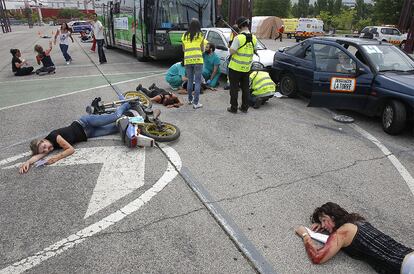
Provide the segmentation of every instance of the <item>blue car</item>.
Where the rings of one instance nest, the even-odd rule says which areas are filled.
[[[413,121],[414,107],[414,60],[394,45],[375,40],[355,38],[329,37],[310,38],[294,46],[280,50],[275,54],[272,70],[272,75],[280,84],[280,93],[293,98],[300,92],[311,95],[309,106],[358,111],[370,116],[381,116],[383,129],[389,134],[396,135],[403,131],[409,121]]]
[[[73,34],[74,33],[78,33],[82,32],[89,33],[92,31],[92,27],[89,22],[85,21],[75,21],[71,26]]]

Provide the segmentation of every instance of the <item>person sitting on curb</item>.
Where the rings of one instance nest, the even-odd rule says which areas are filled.
[[[157,103],[162,104],[168,108],[173,108],[173,107],[177,108],[183,105],[181,101],[174,93],[168,92],[164,89],[159,88],[153,83],[148,89],[144,88],[140,83],[135,90],[144,92],[150,99],[153,102]]]
[[[115,123],[131,107],[130,103],[124,103],[116,109],[114,113],[97,115],[93,114],[81,116],[78,120],[72,122],[70,126],[53,130],[44,139],[35,139],[31,141],[30,146],[32,153],[32,157],[20,166],[19,171],[20,174],[27,173],[31,166],[54,150],[63,149],[63,151],[47,159],[46,164],[50,165],[74,153],[73,145],[76,143],[85,141],[89,138],[91,138],[108,135],[118,132],[118,129]]]
[[[250,79],[250,96],[249,103],[253,108],[257,109],[271,98],[273,97],[276,91],[276,86],[270,77],[268,72],[262,71],[252,71],[249,77]]]
[[[39,66],[42,62],[43,67],[40,68],[36,70],[36,74],[41,75],[53,73],[55,73],[55,66],[50,56],[50,53],[52,49],[52,41],[50,41],[49,44],[49,49],[45,50],[43,50],[42,46],[38,45],[35,45],[34,49],[37,53],[36,60]]]
[[[31,66],[28,66],[27,60],[21,59],[21,53],[19,49],[10,49],[10,53],[12,54],[12,62],[11,60],[12,66],[12,70],[15,76],[23,76],[32,74],[32,71],[35,69]]]
[[[215,52],[215,45],[212,43],[207,43],[205,50],[203,54],[204,65],[203,66],[203,70],[202,74],[206,82],[206,85],[213,88],[217,87],[219,83],[219,78],[221,73],[220,68],[220,59],[216,53]]]
[[[314,264],[320,264],[324,263],[336,255],[341,249],[350,256],[354,258],[364,260],[368,263],[379,273],[398,273],[405,274],[414,273],[414,250],[399,243],[374,227],[361,216],[355,213],[349,213],[337,204],[332,202],[328,202],[315,209],[311,217],[312,224],[311,229],[317,232],[322,231],[329,233],[329,237],[324,247],[318,249],[313,242],[304,225],[296,228],[295,232],[302,237],[308,255]]]
[[[166,75],[165,79],[170,86],[172,90],[176,91],[176,90],[180,91],[177,93],[182,94],[187,94],[187,92],[183,87],[184,82],[188,80],[186,76],[186,73],[183,61],[176,63],[169,68]]]

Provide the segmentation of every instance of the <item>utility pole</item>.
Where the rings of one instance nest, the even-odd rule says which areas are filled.
[[[404,33],[408,31],[406,44],[405,45],[403,49],[405,51],[408,53],[412,53],[414,48],[414,18],[412,14],[414,2],[413,0],[404,0],[403,6],[401,12],[401,13],[398,24],[398,28]]]
[[[10,22],[8,17],[6,5],[4,0],[0,0],[0,23],[2,28],[2,32],[4,33],[11,32]]]

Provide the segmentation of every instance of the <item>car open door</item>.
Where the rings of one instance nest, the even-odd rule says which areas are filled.
[[[226,61],[229,55],[230,55],[224,35],[220,34],[219,31],[214,30],[210,30],[206,36],[207,41],[211,42],[209,43],[214,43],[216,47],[215,53],[217,54],[220,59],[220,69],[222,73],[226,73],[227,75],[227,63]]]
[[[368,97],[371,92],[371,87],[374,76],[368,67],[363,64],[347,51],[343,48],[332,43],[321,43],[313,43],[313,49],[315,64],[315,69],[312,90],[312,95],[309,107],[322,107],[338,109],[345,109],[363,111],[366,105]]]

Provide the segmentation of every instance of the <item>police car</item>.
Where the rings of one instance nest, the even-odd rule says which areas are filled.
[[[202,31],[204,33],[206,40],[210,42],[215,44],[216,48],[215,52],[219,57],[221,61],[220,68],[222,73],[227,74],[227,60],[230,54],[229,52],[228,45],[230,38],[231,32],[232,32],[230,28],[203,28]],[[255,64],[263,64],[264,68],[270,71],[273,64],[273,58],[275,54],[275,51],[267,49],[265,45],[258,39],[257,42],[257,55],[253,55],[253,61],[256,61]]]
[[[310,38],[292,47],[279,50],[274,56],[273,74],[280,83],[279,92],[292,98],[299,92],[308,93],[311,97],[310,106],[317,107],[326,107],[336,109],[354,110],[372,116],[381,116],[384,131],[390,134],[398,134],[405,128],[407,119],[413,121],[414,107],[414,61],[400,49],[391,44],[380,41],[356,38],[336,37],[325,37],[321,38]]]
[[[372,38],[377,40],[380,41],[386,42],[402,47],[403,49],[407,39],[407,34],[402,34],[398,29],[393,27],[373,26],[367,26],[361,31],[360,38],[366,38],[371,34],[372,34]]]

